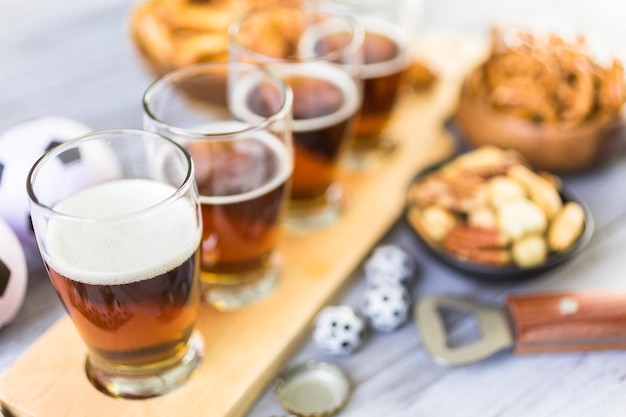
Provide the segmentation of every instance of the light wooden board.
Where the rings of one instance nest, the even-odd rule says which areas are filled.
[[[205,357],[199,371],[182,387],[162,397],[139,401],[128,401],[109,398],[91,387],[84,374],[85,349],[69,318],[62,318],[35,343],[0,379],[0,400],[19,416],[45,416],[84,417],[105,415],[123,417],[148,416],[203,415],[221,417],[239,417],[243,415],[311,330],[311,323],[319,310],[336,299],[348,283],[351,272],[402,213],[406,187],[418,170],[449,155],[454,149],[453,141],[442,129],[442,123],[454,109],[462,71],[475,62],[481,51],[475,43],[459,38],[435,37],[420,44],[417,51],[441,76],[433,91],[425,93],[406,92],[394,114],[389,132],[399,139],[400,148],[380,169],[366,173],[341,172],[340,181],[348,196],[345,216],[333,226],[308,235],[282,235],[279,250],[285,265],[279,287],[268,299],[238,311],[222,313],[206,306],[201,309],[198,326],[205,343]]]

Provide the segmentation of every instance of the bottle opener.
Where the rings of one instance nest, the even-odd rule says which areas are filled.
[[[446,296],[426,296],[417,301],[414,310],[415,322],[424,348],[436,363],[453,366],[469,364],[486,358],[502,350],[510,348],[516,354],[622,349],[626,349],[626,291],[597,292],[563,292],[509,295],[504,308],[484,304],[471,300]],[[445,308],[474,314],[480,331],[480,339],[474,343],[459,347],[449,347],[448,334],[441,312]]]

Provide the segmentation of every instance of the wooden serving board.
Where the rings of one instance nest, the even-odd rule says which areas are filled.
[[[418,93],[406,92],[394,114],[389,132],[398,139],[400,147],[379,170],[365,173],[341,172],[340,180],[347,194],[346,210],[342,219],[329,228],[306,235],[282,235],[279,250],[285,267],[278,289],[267,299],[238,311],[223,313],[206,306],[201,309],[198,326],[205,342],[205,356],[199,371],[184,386],[162,397],[138,401],[113,399],[94,389],[84,376],[85,347],[68,317],[62,318],[41,337],[0,379],[0,401],[18,416],[56,416],[71,417],[108,416],[127,417],[192,416],[239,417],[244,414],[311,330],[313,319],[321,308],[333,302],[347,284],[353,271],[402,212],[407,185],[419,169],[450,155],[454,150],[453,140],[442,129],[442,122],[453,112],[461,79],[467,69],[482,57],[483,46],[475,40],[452,36],[436,36],[422,40],[415,51],[439,74],[439,81],[431,91]]]

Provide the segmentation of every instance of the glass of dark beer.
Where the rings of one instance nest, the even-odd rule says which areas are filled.
[[[348,14],[355,17],[362,25],[365,31],[363,64],[360,69],[360,76],[363,82],[363,98],[355,128],[354,138],[345,159],[347,166],[354,170],[370,170],[380,166],[397,147],[397,141],[384,132],[406,79],[407,70],[412,62],[412,43],[416,36],[421,13],[421,0],[320,0],[321,7],[334,12]]]
[[[27,183],[32,222],[41,254],[53,286],[87,347],[86,374],[91,383],[102,392],[115,397],[147,398],[165,394],[186,382],[202,360],[202,337],[194,330],[199,304],[199,273],[201,226],[200,207],[191,158],[185,150],[173,141],[152,133],[138,130],[123,129],[94,132],[53,148],[33,165]]]
[[[257,8],[235,20],[229,28],[230,56],[232,60],[268,65],[281,76],[292,89],[294,97],[293,115],[294,167],[286,224],[296,230],[305,231],[322,227],[333,223],[340,215],[343,203],[343,190],[336,180],[340,159],[348,144],[356,114],[361,102],[360,81],[358,77],[358,70],[361,63],[363,33],[357,22],[348,17],[320,11],[299,5],[273,5]],[[333,40],[319,44],[318,39]]]
[[[232,310],[262,299],[269,295],[276,286],[280,273],[280,260],[276,250],[286,206],[293,163],[291,127],[292,107],[292,93],[286,84],[271,72],[261,66],[232,62],[214,62],[194,65],[176,70],[156,80],[146,91],[144,97],[144,126],[146,130],[157,132],[178,142],[186,148],[194,160],[203,218],[201,276],[203,299],[221,310]]]

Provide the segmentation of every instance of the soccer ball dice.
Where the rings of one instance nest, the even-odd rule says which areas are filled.
[[[365,323],[362,318],[357,315],[352,308],[345,306],[330,306],[325,308],[316,316],[316,326],[313,335],[313,339],[320,350],[330,355],[343,356],[350,354],[362,345],[364,341],[366,328]]]
[[[397,328],[405,322],[409,316],[411,301],[408,291],[401,285],[390,283],[382,283],[374,285],[368,286],[362,295],[360,309],[362,314],[366,319],[370,326],[376,330],[388,332]]]
[[[373,285],[389,282],[399,284],[408,285],[413,277],[416,267],[414,262],[408,253],[401,248],[395,245],[383,245],[377,247],[366,261],[364,265],[365,271],[365,278],[368,284]]]

